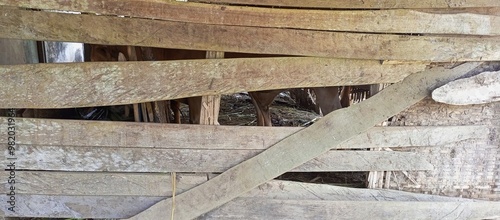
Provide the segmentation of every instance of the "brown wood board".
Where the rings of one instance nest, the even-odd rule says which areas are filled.
[[[68,14],[38,11],[31,11],[1,7],[0,12],[3,16],[0,22],[0,37],[9,38],[38,40],[69,41],[99,44],[125,45],[218,51],[272,54],[278,54],[359,59],[427,61],[440,62],[463,61],[477,61],[500,60],[500,36],[423,36],[352,33],[273,28],[213,25],[122,17]]]
[[[245,7],[239,6],[202,4],[198,3],[171,1],[147,1],[125,0],[83,0],[71,2],[61,2],[56,0],[39,2],[10,0],[0,0],[0,5],[48,10],[58,10],[75,11],[87,13],[95,13],[103,15],[117,15],[146,18],[213,25],[242,26],[284,28],[340,31],[349,32],[402,33],[425,34],[453,34],[476,35],[500,35],[500,17],[494,15],[476,14],[472,11],[464,11],[463,13],[429,12],[403,9],[397,10],[315,10]]]
[[[425,69],[425,64],[417,63],[412,63],[397,65],[385,65],[373,60],[352,60],[340,59],[288,57],[283,58],[212,59],[202,60],[167,61],[149,62],[103,62],[60,64],[10,65],[0,66],[0,108],[61,108],[129,104],[206,95],[228,94],[237,92],[288,88],[297,87],[312,87],[385,83],[392,83],[400,81],[409,74]]]

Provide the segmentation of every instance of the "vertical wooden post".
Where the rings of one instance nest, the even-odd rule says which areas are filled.
[[[220,103],[221,95],[212,95],[210,96],[205,96],[193,98],[190,98],[189,104],[190,106],[190,111],[199,111],[199,118],[191,119],[193,124],[215,125],[219,125],[218,120],[219,113],[220,107]],[[207,51],[206,59],[211,59],[224,58],[224,52],[212,51]]]

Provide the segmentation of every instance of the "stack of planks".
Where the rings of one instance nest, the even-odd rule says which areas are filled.
[[[212,0],[189,2],[147,0],[85,0],[64,2],[56,0],[34,1],[0,0],[0,38],[82,42],[87,43],[189,49],[211,51],[206,60],[145,62],[0,65],[0,108],[60,108],[130,104],[197,96],[214,96],[206,103],[216,103],[217,95],[237,92],[289,88],[389,83],[396,83],[368,100],[344,110],[334,112],[308,128],[266,128],[103,122],[88,122],[34,119],[17,119],[17,204],[15,213],[2,207],[4,216],[85,218],[190,219],[203,215],[206,219],[242,217],[267,219],[340,218],[356,219],[377,218],[482,218],[500,215],[500,203],[418,195],[386,190],[358,190],[301,183],[268,181],[287,171],[311,172],[324,171],[400,171],[437,169],[420,154],[395,151],[335,151],[330,149],[387,148],[443,145],[473,138],[488,138],[491,132],[488,126],[373,127],[426,97],[435,88],[460,77],[479,74],[488,63],[477,62],[500,60],[500,2],[484,0],[362,1],[322,0],[309,1],[247,0]],[[222,59],[221,51],[294,55],[299,57],[244,59]],[[174,181],[167,172],[212,172],[223,173],[212,178],[198,175],[178,174]],[[461,65],[448,65],[428,69],[428,63],[467,62]],[[65,14],[48,10],[77,11],[83,14]],[[180,194],[173,199],[172,186]],[[208,118],[203,124],[217,124]],[[6,123],[1,123],[0,130],[7,130]],[[8,137],[0,137],[5,144]],[[10,178],[5,172],[1,178]]]

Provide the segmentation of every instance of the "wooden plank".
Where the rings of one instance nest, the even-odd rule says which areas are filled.
[[[214,25],[266,27],[357,32],[435,34],[495,35],[500,34],[500,17],[493,15],[475,14],[471,11],[465,11],[458,13],[445,13],[410,10],[356,10],[358,11],[284,9],[253,7],[247,7],[224,5],[225,6],[207,4],[167,1],[108,0],[104,2],[100,0],[81,0],[77,2],[62,2],[55,0],[48,0],[41,2],[9,0],[0,0],[0,5],[49,10],[59,10],[74,11],[107,15],[121,15],[135,17]]]
[[[437,0],[422,0],[418,1],[408,0],[387,0],[383,1],[375,0],[353,1],[337,0],[310,0],[306,1],[300,0],[285,0],[287,1],[279,0],[188,0],[195,2],[200,2],[224,4],[245,5],[275,6],[288,7],[318,8],[339,9],[380,9],[411,8],[421,8],[425,9],[430,8],[458,8],[481,7],[500,7],[500,3],[496,1],[486,0],[473,0],[469,1],[453,0],[449,1]]]
[[[274,28],[211,25],[121,17],[55,13],[39,11],[29,11],[1,7],[0,12],[4,16],[0,21],[0,26],[4,31],[0,32],[0,37],[40,40],[71,41],[98,44],[129,45],[219,51],[273,54],[280,54],[359,59],[432,61],[434,62],[500,60],[500,37],[470,36],[420,36],[350,33]],[[36,22],[41,20],[50,22]]]
[[[477,63],[466,63],[452,69],[436,68],[411,75],[402,82],[394,84],[368,99],[358,104],[331,113],[309,127],[298,132],[279,142],[258,155],[235,166],[207,182],[177,196],[175,202],[175,217],[181,219],[192,219],[210,211],[226,203],[257,186],[322,154],[346,140],[362,133],[389,117],[407,108],[426,97],[433,89],[467,74],[481,65]],[[173,200],[167,199],[159,202],[148,209],[129,219],[156,219],[170,215]]]
[[[144,62],[103,62],[60,64],[16,65],[0,66],[0,79],[2,86],[0,93],[0,108],[62,108],[129,104],[206,95],[226,94],[248,91],[303,87],[312,87],[367,84],[380,82],[391,83],[400,81],[409,74],[425,69],[425,64],[390,65],[384,65],[376,61],[354,60],[319,58],[288,58],[213,59],[199,60]]]
[[[16,135],[18,144],[31,145],[87,146],[102,147],[176,149],[196,149],[200,150],[215,149],[233,149],[262,150],[303,129],[298,127],[265,127],[243,126],[211,126],[139,123],[65,120],[16,118]],[[489,126],[474,125],[472,126],[416,126],[374,127],[367,132],[340,144],[337,148],[342,149],[351,149],[401,147],[438,146],[457,142],[469,139],[487,139],[490,134]],[[7,118],[0,116],[0,130],[7,130]],[[0,135],[0,143],[7,143],[7,136]]]
[[[457,105],[461,105],[482,104],[500,101],[500,70],[495,72],[485,72],[469,78],[459,79],[449,83],[437,89],[432,92],[432,97],[435,101],[448,104]]]
[[[32,41],[21,40],[9,39],[0,39],[0,65],[17,64],[38,63],[38,56],[36,42]]]
[[[335,201],[313,200],[284,200],[268,198],[253,198],[239,198],[205,215],[200,219],[234,219],[235,214],[241,218],[266,219],[337,219],[341,217],[347,219],[403,219],[407,218],[416,219],[482,219],[500,215],[500,202],[449,201],[434,202],[376,201]],[[58,196],[36,195],[17,195],[16,213],[8,211],[6,206],[0,206],[0,216],[33,217],[58,218],[126,218],[138,212],[148,206],[162,199],[162,197],[112,196]],[[6,204],[6,196],[0,196],[0,202]]]
[[[16,171],[16,193],[25,195],[30,194],[42,195],[87,196],[137,196],[168,197],[172,196],[172,184],[170,174],[140,173],[109,173],[87,172],[58,172],[36,171]],[[468,199],[453,197],[445,197],[432,195],[412,193],[394,190],[375,190],[352,188],[323,184],[317,184],[272,180],[240,196],[247,198],[261,198],[313,200],[348,201],[468,201]],[[207,181],[207,176],[198,174],[177,174],[176,189],[179,194]],[[0,178],[7,179],[9,174],[5,172],[0,172]],[[0,192],[4,195],[8,193],[8,188],[2,188]]]
[[[276,200],[240,199],[235,199],[234,201],[202,216],[202,219],[234,219],[234,216],[242,216],[249,219],[482,219],[500,215],[500,202],[394,202],[340,201]]]
[[[76,171],[134,172],[222,172],[262,152],[262,150],[207,150],[185,149],[161,149],[151,148],[147,149],[133,148],[118,148],[110,147],[106,148],[92,147],[52,146],[28,145],[16,145],[16,169],[29,170]],[[292,170],[302,172],[343,171],[410,170],[430,170],[434,167],[427,162],[422,155],[409,152],[355,151],[330,151]],[[0,159],[4,164],[8,164],[8,159]]]

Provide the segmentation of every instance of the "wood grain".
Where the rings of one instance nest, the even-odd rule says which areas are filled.
[[[387,0],[383,1],[375,0],[351,1],[339,0],[310,0],[306,1],[300,0],[285,0],[287,1],[279,0],[189,0],[196,2],[216,3],[223,4],[248,5],[275,6],[290,7],[317,8],[340,9],[385,9],[408,8],[446,8],[444,9],[453,8],[486,7],[499,7],[500,3],[496,1],[484,0],[473,0],[469,1],[453,0],[449,1],[443,0],[422,0],[418,1],[408,0]]]
[[[5,31],[0,32],[0,37],[8,38],[61,41],[69,41],[99,44],[126,45],[219,51],[272,54],[279,54],[360,59],[395,60],[431,61],[436,62],[465,61],[484,61],[500,59],[500,36],[424,36],[377,34],[350,33],[274,28],[267,28],[200,24],[132,18],[124,18],[109,16],[81,15],[21,10],[2,7],[0,12],[3,16],[0,22],[0,28]]]
[[[216,59],[148,62],[103,62],[60,64],[15,65],[0,66],[0,79],[3,89],[0,90],[0,108],[61,108],[129,104],[206,95],[229,94],[237,92],[302,87],[312,87],[382,83],[392,83],[400,81],[409,74],[425,69],[425,64],[382,65],[378,61],[317,58],[308,58],[289,57],[283,58]]]
[[[493,15],[475,14],[471,11],[466,11],[459,13],[436,12],[432,13],[413,10],[350,10],[346,11],[336,10],[319,10],[285,9],[239,6],[202,4],[198,3],[170,1],[104,0],[81,0],[77,2],[62,2],[55,0],[48,0],[41,2],[9,0],[0,0],[0,5],[50,10],[58,10],[75,11],[89,13],[96,13],[104,15],[120,15],[143,18],[147,18],[213,25],[219,25],[265,27],[322,30],[353,32],[436,34],[494,35],[500,34],[500,17]]]
[[[29,145],[82,146],[105,148],[107,147],[120,148],[193,149],[202,150],[212,149],[217,150],[262,150],[303,129],[298,127],[266,127],[244,126],[212,126],[165,124],[91,121],[16,118],[16,135],[18,144]],[[436,146],[450,144],[469,139],[486,140],[491,133],[488,126],[478,125],[471,126],[411,126],[375,127],[337,146],[338,149],[353,149],[376,148]],[[7,130],[7,118],[0,116],[0,130]],[[7,143],[7,135],[0,136],[0,143]]]
[[[74,171],[126,172],[222,172],[262,152],[262,150],[208,150],[186,149],[161,149],[151,148],[147,149],[135,148],[123,148],[109,147],[105,148],[93,147],[59,146],[27,145],[16,145],[16,169],[29,170]],[[299,172],[344,171],[374,171],[397,170],[430,170],[434,167],[426,161],[423,155],[407,152],[363,151],[330,151],[292,170]],[[8,159],[3,158],[1,162],[8,164]]]
[[[383,90],[369,99],[356,105],[332,112],[319,121],[309,127],[298,132],[279,142],[258,155],[235,166],[216,177],[176,197],[176,218],[185,219],[192,219],[210,211],[226,203],[257,186],[326,152],[346,140],[360,134],[389,117],[411,106],[424,98],[434,89],[448,82],[463,76],[478,67],[479,63],[466,63],[452,69],[436,68],[409,76],[403,82],[395,84]],[[165,199],[130,219],[156,219],[162,216],[169,216],[172,200]]]

